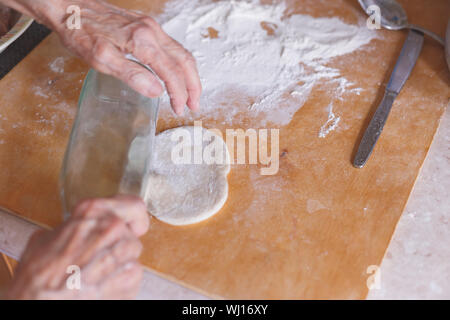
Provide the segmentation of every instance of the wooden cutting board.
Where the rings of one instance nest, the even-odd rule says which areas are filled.
[[[380,264],[432,140],[442,114],[449,101],[449,76],[442,47],[428,39],[411,77],[396,101],[382,136],[370,160],[364,169],[353,169],[351,162],[362,134],[382,97],[385,86],[403,44],[406,33],[379,30],[380,37],[361,50],[335,59],[329,65],[339,69],[342,75],[363,89],[362,94],[346,94],[344,100],[334,103],[334,113],[341,115],[341,125],[324,139],[318,138],[318,132],[327,119],[331,88],[325,84],[316,86],[305,105],[297,112],[290,123],[280,128],[280,167],[277,175],[261,177],[258,165],[234,165],[228,179],[230,187],[228,201],[218,215],[202,223],[185,227],[173,227],[152,219],[150,230],[142,239],[145,248],[141,261],[149,268],[160,274],[213,297],[234,298],[364,298],[368,290],[366,283],[371,274],[367,267]],[[0,204],[42,224],[55,226],[62,221],[58,179],[63,155],[75,114],[78,97],[88,66],[72,56],[61,45],[53,33],[0,82]],[[450,9],[448,0],[402,0],[411,21],[443,35]],[[288,2],[294,12],[317,16],[337,16],[349,23],[354,23],[362,13],[356,0],[321,1],[299,0]],[[164,1],[144,0],[132,1],[116,0],[116,4],[154,14],[162,10]],[[163,112],[158,131],[190,122]],[[255,119],[242,117],[233,122],[233,127],[245,129],[254,125]],[[225,129],[220,121],[201,117],[204,126]]]

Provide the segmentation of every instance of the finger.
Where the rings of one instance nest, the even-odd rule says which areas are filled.
[[[134,236],[130,229],[125,224],[123,220],[113,213],[111,212],[95,220],[96,228],[89,233],[85,238],[82,244],[78,246],[78,255],[74,255],[78,265],[81,266],[85,265],[91,261],[97,256],[105,252],[115,243],[123,239],[130,238]],[[80,220],[80,224],[84,223],[85,220]]]
[[[82,267],[84,281],[88,284],[92,284],[99,283],[101,279],[110,274],[115,272],[126,263],[132,261],[136,261],[142,251],[142,245],[137,238],[124,238],[115,243],[101,252],[95,257],[89,263]]]
[[[183,48],[184,47],[175,40],[169,36],[161,29],[160,35],[163,47],[167,47],[166,52],[174,58],[183,69],[184,73],[184,76],[188,93],[188,99],[187,104],[190,109],[194,111],[198,111],[200,109],[199,102],[202,90],[202,87],[195,59],[190,52]]]
[[[121,218],[136,236],[139,237],[145,234],[149,227],[149,217],[144,203],[140,198],[131,196],[118,196],[108,199],[97,199],[87,200],[78,205],[75,209],[73,215],[74,217],[83,218],[97,218],[104,214],[112,212],[117,216]]]
[[[126,195],[118,195],[111,199],[109,199],[108,203],[112,211],[124,220],[129,227],[137,237],[144,235],[148,230],[150,225],[150,221],[146,206],[144,202],[138,197]]]
[[[150,66],[166,85],[166,88],[169,95],[172,107],[176,114],[182,115],[183,111],[188,99],[188,93],[183,69],[175,59],[174,59],[163,50],[158,43],[157,36],[155,36],[155,30],[143,23],[139,28],[134,29],[131,39],[126,46],[126,50],[133,54],[138,60],[145,64]]]
[[[92,64],[94,68],[101,72],[115,77],[120,79],[133,89],[143,95],[151,98],[160,96],[163,92],[163,87],[157,77],[143,67],[136,63],[125,58],[122,52],[111,43],[107,41],[102,41],[97,43],[93,49]]]
[[[188,95],[187,105],[191,110],[195,111],[199,110],[199,102],[202,89],[200,78],[199,76],[195,59],[190,52],[185,49],[181,44],[167,34],[155,20],[150,17],[146,17],[141,20],[153,30],[154,34],[164,51],[172,58],[176,61],[179,66],[183,69],[185,82]]]
[[[143,268],[139,263],[135,262],[130,262],[125,265],[120,269],[106,278],[101,285],[100,290],[103,299],[131,299],[135,298],[139,291],[143,275]]]
[[[165,84],[172,108],[176,114],[180,116],[184,114],[184,109],[187,103],[188,97],[188,93],[183,73],[183,69],[162,51],[158,51],[157,53],[152,53],[148,50],[146,51],[139,49],[136,53],[137,58],[141,60],[152,68],[158,76],[162,79]]]

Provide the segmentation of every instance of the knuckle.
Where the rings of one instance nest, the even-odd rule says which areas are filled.
[[[186,50],[183,50],[183,52],[181,56],[181,59],[182,63],[187,64],[193,66],[191,65],[196,65],[196,61],[192,54]]]
[[[145,16],[141,18],[141,21],[147,25],[153,28],[158,29],[160,26],[154,19],[148,16]]]
[[[155,37],[154,38],[154,33],[152,28],[145,23],[139,23],[134,29],[132,33],[132,38],[134,42],[140,44],[145,41],[153,41]]]
[[[105,212],[104,207],[105,200],[103,199],[89,199],[84,201],[78,205],[76,211],[75,209],[76,215],[77,216],[83,218],[93,218],[98,216]]]
[[[161,53],[156,46],[152,45],[148,45],[146,46],[145,47],[145,53],[152,61],[153,62],[161,60]]]
[[[172,63],[167,63],[167,69],[170,76],[169,81],[171,80],[178,83],[184,78],[183,67],[182,69],[181,65],[175,62],[170,62]]]
[[[202,90],[202,85],[200,81],[191,81],[188,86],[188,89],[190,97],[193,98],[191,97],[199,98],[203,89]]]
[[[101,62],[105,62],[109,60],[110,58],[110,49],[108,44],[104,42],[99,42],[95,44],[93,51],[95,59],[96,60]]]

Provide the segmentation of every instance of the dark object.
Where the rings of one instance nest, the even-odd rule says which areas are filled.
[[[7,7],[0,4],[0,37],[1,37],[9,31],[14,25],[17,22],[20,17],[20,13],[17,12]]]
[[[15,41],[4,51],[0,55],[0,79],[2,78],[17,64],[30,52],[51,32],[48,28],[35,22],[24,32],[24,34]]]

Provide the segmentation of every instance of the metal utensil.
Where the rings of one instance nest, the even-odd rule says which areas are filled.
[[[422,33],[412,30],[410,30],[399,57],[386,89],[384,97],[380,105],[376,111],[363,137],[353,163],[354,166],[361,169],[365,164],[373,150],[387,120],[390,111],[394,101],[409,77],[415,65],[423,46],[424,36]]]
[[[433,32],[416,25],[410,24],[408,21],[406,13],[401,5],[395,0],[358,0],[365,12],[369,15],[373,14],[373,10],[369,7],[374,6],[378,6],[381,10],[381,26],[387,29],[391,30],[412,29],[423,33],[429,36],[439,42],[443,46],[445,46],[444,39],[440,36]]]

